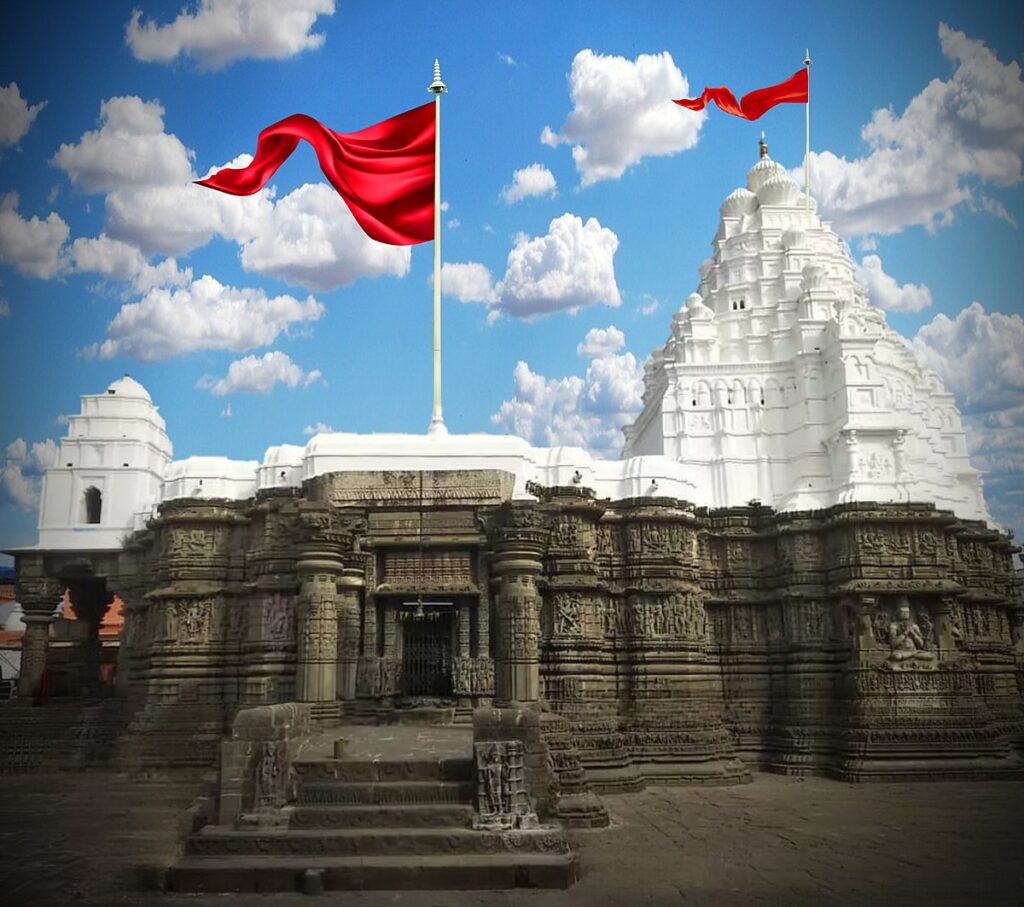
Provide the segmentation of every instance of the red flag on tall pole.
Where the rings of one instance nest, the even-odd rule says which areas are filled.
[[[725,112],[749,120],[756,120],[768,110],[780,103],[807,103],[809,98],[807,68],[800,70],[788,79],[775,85],[753,91],[743,96],[738,104],[733,93],[727,87],[706,87],[700,97],[691,99],[677,99],[673,102],[688,109],[699,111],[712,101]]]
[[[436,103],[428,103],[349,135],[335,132],[311,117],[299,113],[276,122],[259,133],[255,158],[246,168],[225,168],[196,183],[233,195],[252,195],[262,189],[303,138],[314,147],[323,174],[348,205],[355,219],[370,238],[392,245],[410,245],[434,239]]]

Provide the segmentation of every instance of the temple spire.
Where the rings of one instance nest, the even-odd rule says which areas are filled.
[[[760,158],[763,159],[768,158],[768,147],[766,143],[764,130],[762,130],[759,141]]]

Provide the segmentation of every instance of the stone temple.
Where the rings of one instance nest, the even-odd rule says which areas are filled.
[[[757,770],[821,774],[847,781],[1020,777],[1024,761],[1024,616],[1010,536],[991,523],[953,399],[935,374],[922,368],[856,282],[847,249],[763,146],[745,184],[725,199],[711,257],[646,370],[643,412],[626,433],[621,460],[595,460],[579,447],[537,448],[518,438],[487,435],[319,434],[303,446],[271,446],[260,462],[201,456],[175,461],[164,422],[143,386],[127,376],[83,400],[44,484],[37,546],[13,551],[25,629],[19,703],[0,711],[8,746],[33,747],[23,715],[39,697],[48,669],[48,628],[65,587],[83,622],[81,685],[96,689],[98,627],[114,595],[124,604],[109,758],[133,772],[219,769],[208,825],[194,833],[171,882],[181,889],[212,887],[295,886],[302,849],[306,887],[411,887],[432,884],[424,874],[394,882],[409,855],[491,854],[486,886],[571,883],[576,869],[559,828],[608,822],[599,795],[654,784],[743,783]],[[465,733],[465,756],[372,762],[351,742],[393,723],[440,725],[439,735]],[[420,835],[385,825],[353,844],[366,804],[398,804]],[[341,869],[355,853],[383,861],[391,882]],[[456,825],[458,842],[432,848],[429,825]]]

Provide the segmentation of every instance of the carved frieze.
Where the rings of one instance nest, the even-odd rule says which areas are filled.
[[[452,671],[452,684],[454,694],[462,696],[494,696],[494,661],[489,657],[483,657],[473,658],[453,658]]]

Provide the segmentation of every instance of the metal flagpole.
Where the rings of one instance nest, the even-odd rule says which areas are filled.
[[[809,154],[810,150],[809,131],[810,126],[809,111],[810,87],[810,67],[812,63],[809,53],[809,49],[806,49],[804,64],[807,69],[808,81],[808,90],[807,101],[805,107],[805,213],[810,213],[809,165]]]
[[[441,394],[441,225],[440,164],[440,95],[448,90],[441,80],[439,61],[435,58],[434,69],[434,78],[427,90],[435,94],[435,157],[434,202],[434,242],[433,313],[433,407],[432,416],[428,430],[428,434],[448,434],[443,421]]]

